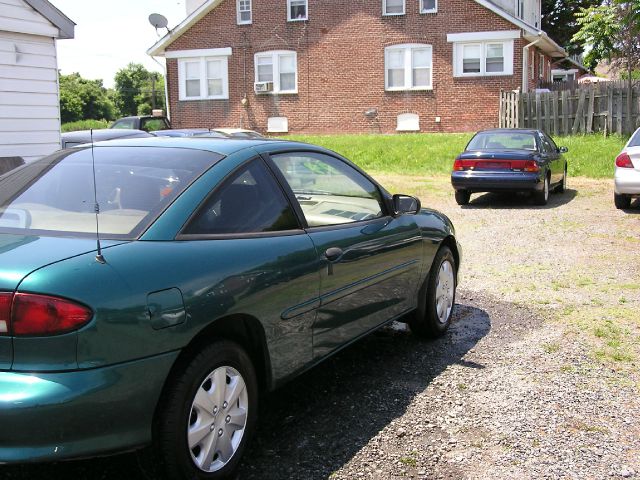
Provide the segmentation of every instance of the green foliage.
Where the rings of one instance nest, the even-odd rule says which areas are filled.
[[[113,120],[116,114],[115,107],[108,94],[107,89],[103,88],[102,80],[90,80],[82,78],[77,72],[69,75],[59,75],[60,89],[60,105],[62,122],[69,122],[88,119],[102,119]]]
[[[379,135],[299,135],[286,137],[291,139],[320,145],[340,153],[367,171],[383,173],[393,173],[424,176],[449,175],[455,158],[465,147],[472,134],[450,134],[427,133],[423,134]],[[628,139],[620,136],[605,137],[600,134],[553,137],[557,144],[570,148],[566,155],[569,167],[569,177],[580,176],[595,178],[611,178],[613,174],[615,157]]]
[[[62,132],[68,132],[82,130],[97,129],[101,129],[108,128],[110,122],[106,120],[80,120],[82,121],[77,121],[65,123],[62,124]]]
[[[582,51],[582,46],[572,41],[572,37],[579,30],[579,26],[574,15],[576,11],[582,8],[587,8],[599,5],[601,0],[542,0],[542,29],[554,40],[560,45],[567,49],[570,54],[579,53]]]
[[[614,63],[619,63],[629,71],[635,69],[640,63],[640,0],[613,0],[599,5],[580,9],[575,15],[579,28],[573,37],[572,41],[589,48],[585,57],[585,65],[593,67],[602,60],[608,60]]]
[[[118,71],[115,76],[115,98],[116,104],[123,116],[149,114],[153,107],[164,109],[165,107],[164,80],[162,75],[158,73],[149,71],[141,64],[130,63],[128,66]]]

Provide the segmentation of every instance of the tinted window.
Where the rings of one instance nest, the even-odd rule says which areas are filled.
[[[100,234],[107,238],[134,238],[175,198],[198,176],[222,157],[217,154],[197,150],[145,147],[95,147],[95,193],[100,210],[99,221]],[[0,232],[27,234],[58,233],[83,236],[95,235],[96,227],[92,151],[91,147],[77,150],[64,150],[11,172],[0,178]]]
[[[310,227],[341,224],[372,219],[383,216],[381,205],[381,196],[376,186],[359,172],[340,160],[327,155],[311,153],[288,153],[271,156],[273,160],[291,187]]]
[[[640,129],[638,129],[634,134],[630,140],[628,144],[629,147],[634,146],[640,146]]]
[[[126,119],[124,120],[120,120],[114,123],[111,127],[111,128],[118,129],[133,129],[135,128],[133,119]]]
[[[215,191],[184,231],[183,234],[202,234],[206,235],[219,234],[250,233],[268,232],[290,230],[299,228],[295,215],[284,194],[271,173],[261,160],[254,160]]]
[[[466,150],[502,150],[515,149],[536,150],[536,143],[534,133],[512,132],[481,132],[474,136],[467,146]]]
[[[150,119],[142,119],[141,129],[148,132],[166,129],[168,126],[163,118],[154,118]]]
[[[555,147],[545,135],[541,135],[540,138],[543,152],[549,154],[556,153],[557,151],[557,147]]]

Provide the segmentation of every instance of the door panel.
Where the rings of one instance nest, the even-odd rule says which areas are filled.
[[[270,156],[276,169],[282,176],[281,181],[291,189],[290,196],[304,222],[308,233],[315,246],[320,265],[320,306],[313,330],[314,357],[321,357],[386,321],[414,307],[422,255],[422,241],[414,216],[393,217],[389,215],[379,187],[363,174],[342,159],[315,152],[289,152]]]
[[[414,307],[419,278],[422,249],[421,238],[412,217],[407,216],[394,219],[387,217],[372,221],[366,225],[361,224],[337,229],[308,232],[321,258],[320,287],[321,305],[313,328],[314,338],[313,344],[315,357],[323,356],[380,324]],[[343,251],[342,257],[331,263],[322,256],[326,249],[338,247]]]

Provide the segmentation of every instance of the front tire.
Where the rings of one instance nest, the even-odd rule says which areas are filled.
[[[209,480],[230,478],[237,469],[244,451],[255,429],[258,403],[258,390],[255,370],[247,353],[236,343],[224,340],[211,343],[180,365],[164,392],[158,415],[154,440],[159,460],[164,464],[168,478]]]
[[[466,205],[469,203],[471,194],[468,190],[456,190],[455,193],[455,199],[458,205]]]
[[[630,208],[631,201],[631,197],[627,195],[620,194],[614,193],[614,203],[616,208],[619,209],[626,209]]]
[[[421,288],[422,299],[418,309],[408,322],[413,333],[420,337],[435,338],[442,336],[450,326],[453,309],[455,302],[455,295],[457,284],[457,267],[455,259],[449,247],[443,246],[436,254],[426,282],[426,295]]]

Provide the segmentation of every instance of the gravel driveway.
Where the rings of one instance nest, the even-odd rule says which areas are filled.
[[[417,341],[401,324],[394,324],[361,341],[264,399],[259,430],[240,472],[240,479],[468,478],[473,479],[530,478],[640,478],[640,260],[640,207],[624,213],[613,208],[612,182],[574,179],[564,195],[553,195],[547,207],[535,207],[526,196],[475,195],[467,208],[456,206],[446,177],[428,181],[412,177],[377,175],[391,191],[420,195],[424,206],[435,207],[452,217],[465,252],[452,328],[444,338],[430,342]],[[154,466],[145,453],[52,465],[0,467],[0,478],[148,479],[157,477]]]

